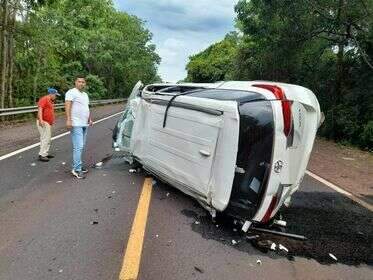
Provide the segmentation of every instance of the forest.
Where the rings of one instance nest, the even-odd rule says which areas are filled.
[[[151,43],[152,35],[145,27],[142,20],[134,16],[116,10],[111,0],[0,0],[0,90],[0,108],[34,105],[40,96],[46,94],[47,87],[54,87],[63,93],[72,86],[75,75],[82,74],[86,76],[88,86],[87,90],[93,99],[125,97],[138,80],[148,83],[159,80],[157,69],[160,59],[155,50],[155,46]]]
[[[236,30],[226,35],[222,41],[216,43],[199,53],[191,56],[186,68],[187,72],[187,81],[200,82],[211,82],[227,80],[268,80],[298,84],[311,89],[317,96],[326,119],[319,131],[320,135],[344,144],[351,144],[372,151],[373,145],[373,0],[295,0],[239,0],[235,7],[236,17]]]

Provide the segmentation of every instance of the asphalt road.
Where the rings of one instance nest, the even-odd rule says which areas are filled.
[[[129,173],[129,167],[119,155],[113,154],[111,147],[111,130],[117,120],[115,116],[92,127],[89,132],[86,162],[89,167],[106,158],[104,165],[100,168],[91,168],[86,180],[77,180],[70,176],[71,145],[69,134],[52,142],[56,157],[49,164],[36,161],[37,147],[1,161],[0,162],[0,280],[16,280],[67,279],[71,280],[118,279],[126,249],[145,176],[143,173]],[[214,223],[203,209],[193,200],[169,186],[158,183],[153,186],[138,279],[305,279],[373,279],[373,225],[372,212],[307,176],[299,192],[295,194],[292,206],[282,211],[282,215],[288,224],[286,231],[307,236],[309,240],[302,242],[269,235],[261,235],[258,241],[248,241],[237,231],[231,219],[222,217]],[[271,240],[288,248],[290,253],[269,251],[261,246],[264,240]],[[329,252],[338,258],[337,262],[330,257]],[[233,246],[232,239],[239,243]]]

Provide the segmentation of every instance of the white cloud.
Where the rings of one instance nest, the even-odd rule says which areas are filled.
[[[161,56],[162,60],[159,70],[162,79],[166,81],[177,81],[186,77],[185,67],[189,56],[202,50],[212,43],[222,39],[226,33],[234,29],[234,6],[237,0],[191,0],[187,1],[171,0],[115,0],[116,7],[119,9],[135,15],[145,20],[147,28],[153,33],[153,40],[157,47],[157,52]]]

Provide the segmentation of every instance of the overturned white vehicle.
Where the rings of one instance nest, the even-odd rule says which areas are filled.
[[[243,82],[229,81],[210,84],[185,83],[181,84],[152,84],[144,87],[139,82],[135,87],[129,99],[125,110],[114,131],[114,148],[127,152],[131,159],[139,163],[150,173],[196,199],[213,215],[217,212],[224,212],[245,221],[257,223],[268,223],[284,203],[288,204],[293,193],[298,189],[305,172],[321,117],[319,104],[315,96],[310,90],[300,86],[281,83],[258,81]]]

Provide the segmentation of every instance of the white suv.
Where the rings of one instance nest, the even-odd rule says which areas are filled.
[[[305,172],[321,117],[319,104],[314,94],[308,89],[295,85],[264,81],[230,81],[210,84],[185,83],[181,84],[153,84],[143,87],[140,81],[135,87],[128,101],[126,109],[114,132],[114,146],[128,153],[130,159],[138,162],[150,173],[196,199],[213,214],[223,211],[232,216],[251,223],[268,223],[284,203],[288,205],[291,196],[299,187]]]

